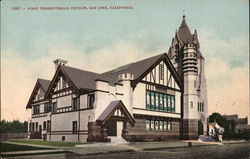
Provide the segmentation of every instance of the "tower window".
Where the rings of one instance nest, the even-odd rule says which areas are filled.
[[[191,100],[190,105],[190,107],[193,108],[193,102]]]

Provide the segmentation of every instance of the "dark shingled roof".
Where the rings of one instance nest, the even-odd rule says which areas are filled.
[[[105,80],[116,83],[118,80],[119,74],[124,73],[132,73],[134,75],[134,79],[136,79],[140,77],[140,75],[141,75],[151,66],[166,53],[163,53],[143,60],[132,63],[122,66],[110,71],[103,73],[100,78],[104,80]]]
[[[112,111],[112,109],[113,111],[115,107],[119,104],[120,100],[118,100],[110,102],[110,104],[108,106],[102,113],[98,118],[97,120],[100,121],[104,121],[107,117]]]
[[[38,79],[39,82],[41,86],[44,91],[45,94],[46,92],[47,91],[51,81],[49,80],[42,79]]]
[[[96,85],[95,84],[95,80],[99,78],[100,76],[100,74],[83,70],[67,66],[61,65],[60,66],[61,68],[69,77],[78,89],[95,89]]]
[[[115,101],[111,101],[110,103],[98,118],[96,121],[100,123],[105,124],[105,123],[112,115],[115,110],[119,107],[122,112],[123,110],[123,112],[128,120],[128,122],[133,126],[135,122],[135,121],[133,117],[126,108],[121,100],[117,100]]]
[[[32,100],[34,97],[34,96],[38,89],[39,84],[44,92],[45,93],[46,93],[51,82],[51,81],[43,79],[37,79],[37,81],[33,89],[32,93],[26,106],[26,108],[31,108],[30,103],[31,105]]]
[[[101,74],[87,71],[71,67],[63,65],[60,65],[57,69],[56,74],[55,74],[51,83],[48,88],[48,85],[45,86],[49,89],[46,94],[46,97],[48,97],[51,88],[52,90],[53,88],[52,84],[53,85],[57,75],[60,71],[65,74],[65,75],[73,84],[78,90],[88,90],[86,91],[92,90],[96,90],[96,82],[97,80],[106,81],[112,83],[118,83],[119,75],[123,73],[129,73],[133,74],[135,80],[137,79],[154,64],[159,60],[164,57],[168,58],[165,52],[161,54],[139,61],[135,62],[119,67],[115,69]]]

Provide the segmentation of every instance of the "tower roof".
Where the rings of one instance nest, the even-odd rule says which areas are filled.
[[[183,15],[183,19],[178,31],[178,36],[179,34],[180,39],[184,44],[191,43],[192,41],[192,35],[187,24],[186,23],[185,19],[185,15]]]

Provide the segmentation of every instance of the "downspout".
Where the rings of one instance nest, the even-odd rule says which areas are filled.
[[[50,133],[50,142],[51,140],[51,135],[52,123],[52,114],[50,114],[50,131],[49,129]]]
[[[80,135],[80,97],[79,95],[78,102],[77,104],[79,104],[78,107],[78,124],[79,122],[78,126],[79,124],[78,133],[78,141],[79,143]]]

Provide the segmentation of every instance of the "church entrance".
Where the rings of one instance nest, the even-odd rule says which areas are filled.
[[[200,135],[204,135],[203,128],[203,124],[200,119],[198,122],[198,134]]]
[[[106,131],[107,129],[107,136],[117,136],[117,124],[115,120],[110,119],[106,122],[105,127]]]
[[[107,136],[114,136],[121,137],[122,135],[123,125],[123,121],[118,121],[114,119],[110,119],[106,122],[105,126],[104,126],[107,131],[105,132],[107,132]]]

